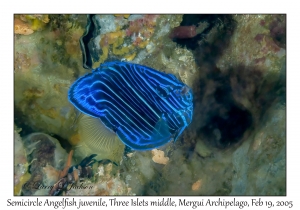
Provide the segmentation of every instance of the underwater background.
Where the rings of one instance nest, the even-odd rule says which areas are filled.
[[[286,195],[286,15],[198,15],[71,15],[29,15],[15,14],[14,20],[14,195]],[[147,66],[164,73],[171,74],[192,89],[193,95],[193,116],[190,123],[176,140],[149,151],[136,151],[124,145],[117,137],[96,147],[90,144],[99,134],[98,124],[89,116],[81,114],[68,99],[68,91],[75,81],[106,62],[120,60]],[[71,188],[73,184],[83,187]],[[61,190],[57,183],[63,183]]]

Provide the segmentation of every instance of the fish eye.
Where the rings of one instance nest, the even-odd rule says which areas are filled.
[[[187,92],[188,94],[189,88],[187,86],[183,86],[181,89],[181,95],[186,95]]]
[[[186,101],[191,102],[193,97],[192,94],[191,89],[187,86],[183,86],[180,91],[180,96],[184,98]]]

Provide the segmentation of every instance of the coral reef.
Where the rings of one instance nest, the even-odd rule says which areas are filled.
[[[20,153],[23,149],[20,145],[20,138],[16,132],[16,138],[15,142],[17,155],[15,160],[19,163],[15,165],[15,194],[30,195],[58,195],[62,186],[58,185],[63,182],[62,178],[72,176],[77,175],[70,172],[70,168],[75,167],[80,168],[81,171],[76,174],[80,176],[80,180],[75,176],[74,181],[70,181],[70,183],[66,183],[66,186],[63,192],[64,195],[132,195],[130,188],[126,185],[124,181],[120,179],[120,173],[112,163],[106,163],[100,160],[99,164],[93,162],[95,166],[95,176],[92,177],[85,174],[87,169],[81,170],[86,166],[81,163],[80,166],[75,166],[72,157],[73,151],[70,151],[69,156],[57,140],[43,133],[34,133],[24,138],[24,144],[28,152],[25,154]],[[26,169],[29,164],[31,169]],[[25,161],[30,160],[30,164]]]
[[[49,22],[49,18],[48,15],[41,15],[35,14],[37,15],[15,15],[14,24],[14,33],[16,34],[29,35],[33,33],[35,31],[42,30],[45,26],[45,24]]]
[[[201,180],[197,180],[194,184],[193,182],[192,189],[194,191],[200,190],[199,189],[201,186]]]
[[[29,25],[18,19],[15,19],[14,22],[14,33],[16,34],[29,35],[33,33],[34,32],[33,29],[31,29]]]
[[[217,62],[217,66],[222,70],[234,65],[238,65],[242,64],[246,66],[253,66],[261,68],[263,72],[279,72],[282,68],[279,63],[284,63],[286,51],[285,48],[285,15],[246,15],[242,17],[238,16],[234,17],[237,23],[236,32],[232,34],[230,46],[224,51],[224,57]],[[282,47],[278,46],[279,41],[276,40],[282,40],[283,44]]]
[[[94,44],[103,52],[100,55],[100,60],[96,62],[95,67],[102,63],[107,59],[109,55],[114,55],[121,59],[125,59],[129,61],[133,60],[136,55],[140,50],[145,48],[154,33],[156,22],[158,15],[152,15],[128,16],[124,15],[116,16],[116,18],[112,15],[99,15],[97,19],[101,27],[99,36],[94,39],[100,42]]]
[[[236,172],[235,176],[236,178],[232,180],[232,188],[231,195],[245,194],[246,195],[286,195],[286,152],[285,129],[286,111],[283,105],[275,104],[266,113],[262,120],[262,124],[258,129],[256,133],[251,137],[252,141],[248,141],[242,146],[235,151],[232,158],[233,166]],[[241,158],[242,154],[246,154],[247,157]],[[274,185],[276,182],[276,188]],[[249,164],[244,164],[246,162]]]
[[[72,187],[67,191],[66,195],[96,195],[100,196],[107,195],[135,195],[131,192],[131,188],[127,185],[125,183],[120,177],[120,172],[116,171],[114,171],[114,167],[116,167],[111,163],[110,163],[106,165],[101,164],[98,166],[97,171],[94,177],[95,181],[92,181],[88,179],[84,179],[79,186],[91,186],[90,188],[88,187],[81,189],[75,188],[77,187]]]
[[[99,154],[97,161],[92,168],[93,176],[82,178],[75,186],[89,186],[83,189],[75,188],[65,191],[63,195],[286,195],[286,81],[286,15],[280,15],[146,15],[119,15],[95,15],[95,32],[88,45],[93,67],[98,67],[101,62],[116,60],[126,60],[158,69],[163,72],[174,74],[193,89],[194,97],[194,110],[193,121],[176,142],[171,142],[161,148],[146,152],[132,151],[128,148],[118,147],[115,151]],[[87,73],[82,64],[82,54],[79,40],[86,28],[86,15],[15,15],[14,91],[15,125],[23,130],[15,129],[14,195],[48,195],[50,189],[27,188],[34,183],[41,183],[41,186],[54,185],[57,181],[60,173],[69,165],[68,154],[74,149],[71,165],[78,165],[81,160],[95,153],[84,145],[83,133],[80,115],[68,101],[67,93],[70,85],[79,77]]]
[[[23,185],[22,191],[23,195],[47,195],[49,190],[48,186],[52,186],[55,182],[58,177],[56,177],[60,174],[52,170],[47,170],[50,168],[54,168],[62,170],[64,166],[64,162],[62,160],[67,160],[67,155],[66,151],[62,148],[60,144],[57,140],[46,134],[40,133],[33,133],[28,136],[24,138],[24,144],[27,151],[27,159],[30,163],[30,167],[28,171],[31,175],[30,179]]]
[[[160,150],[155,149],[153,150],[152,151],[152,155],[153,155],[152,159],[155,163],[162,164],[166,165],[168,163],[169,159],[169,158],[164,156],[164,152]]]
[[[172,39],[183,39],[192,38],[196,36],[197,35],[196,28],[195,26],[179,26],[175,28],[171,31],[171,32],[169,36]]]
[[[26,155],[26,151],[23,144],[22,140],[17,130],[18,129],[15,129],[14,134],[14,155],[15,153],[14,160],[14,195],[20,195],[23,184],[27,182],[30,178],[30,174],[28,172],[28,164]]]
[[[82,68],[78,67],[81,65],[80,58],[81,55],[78,40],[81,35],[83,30],[78,27],[71,27],[66,23],[61,27],[56,28],[55,24],[58,18],[55,16],[49,16],[50,21],[43,28],[43,30],[38,30],[29,36],[15,35],[15,61],[14,59],[15,98],[14,103],[20,119],[27,118],[26,123],[35,130],[56,134],[67,140],[73,133],[71,128],[73,123],[76,115],[73,108],[69,103],[66,96],[69,86],[74,79],[74,75],[78,74]],[[36,19],[43,23],[48,21],[43,17],[37,16]],[[69,22],[68,18],[65,22]]]

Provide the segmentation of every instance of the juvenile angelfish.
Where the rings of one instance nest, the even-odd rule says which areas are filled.
[[[91,73],[85,75],[78,79],[71,87],[68,94],[69,100],[75,107],[85,114],[98,119],[106,126],[99,127],[99,129],[108,129],[113,133],[115,133],[124,144],[136,150],[149,150],[163,145],[173,139],[175,141],[183,131],[192,121],[193,109],[193,98],[192,89],[177,79],[174,75],[161,72],[146,66],[125,62],[114,61],[101,64],[98,68],[94,69]]]

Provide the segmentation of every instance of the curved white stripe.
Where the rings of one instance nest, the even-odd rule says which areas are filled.
[[[107,67],[112,70],[121,76],[121,77],[128,85],[133,91],[145,104],[146,105],[148,106],[150,110],[152,110],[155,115],[159,118],[161,117],[155,112],[156,111],[152,109],[151,106],[150,107],[148,103],[145,103],[147,102],[143,99],[144,98],[140,96],[135,90],[135,88],[132,88],[131,84],[127,82],[125,78],[119,73],[121,72],[118,72],[115,68],[111,67]]]
[[[142,128],[134,123],[131,119],[132,118],[129,118],[127,114],[126,114],[121,110],[113,103],[112,102],[105,99],[96,99],[92,96],[91,96],[95,101],[99,103],[106,102],[108,103],[113,107],[119,112],[127,118],[125,119],[127,119],[134,125],[144,133],[149,136],[151,135],[150,133],[150,135],[146,133],[145,132]],[[109,94],[101,90],[98,90],[94,92],[101,92],[105,94],[109,97],[113,99]],[[145,127],[145,129],[149,131],[151,133],[154,131],[152,130],[151,130]],[[134,116],[132,117],[137,120]],[[109,107],[110,109],[112,108],[110,107]],[[122,107],[123,109],[125,108],[123,107]],[[125,120],[124,123],[126,123]],[[117,112],[116,114],[118,115]],[[123,120],[121,117],[120,118]],[[153,128],[152,125],[151,127]],[[102,111],[101,109],[100,111]],[[116,112],[115,110],[114,112]]]

